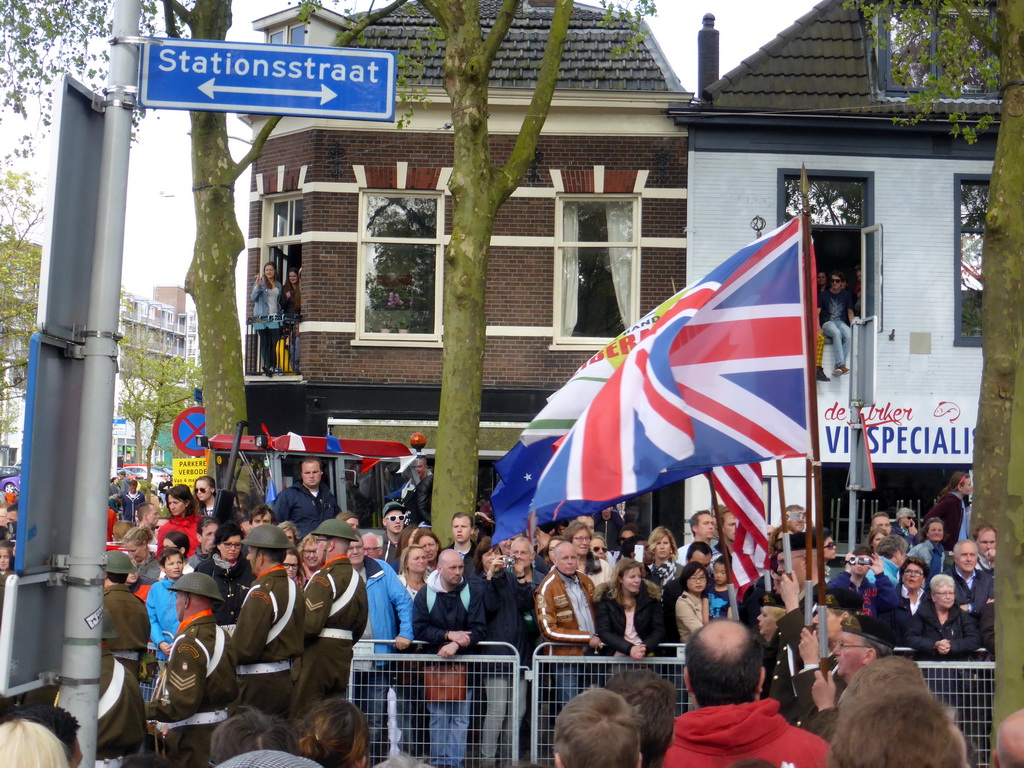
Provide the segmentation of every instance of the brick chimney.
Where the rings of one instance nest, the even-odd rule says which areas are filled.
[[[705,101],[704,92],[707,87],[719,79],[719,31],[714,28],[715,16],[708,12],[703,18],[703,26],[698,35],[698,82],[697,95]]]

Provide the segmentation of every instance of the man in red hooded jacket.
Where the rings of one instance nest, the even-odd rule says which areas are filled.
[[[716,620],[697,631],[688,642],[684,679],[687,691],[699,708],[676,719],[672,743],[664,761],[664,768],[726,768],[742,758],[761,758],[775,765],[787,764],[797,768],[825,768],[829,745],[817,736],[788,724],[780,714],[778,702],[772,699],[758,699],[765,676],[759,639],[745,626],[736,621]]]

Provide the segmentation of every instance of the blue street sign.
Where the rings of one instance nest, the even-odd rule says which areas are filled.
[[[143,107],[189,110],[320,117],[381,121],[394,120],[397,70],[397,55],[391,51],[196,40],[151,39],[145,44],[141,69],[140,102]]]

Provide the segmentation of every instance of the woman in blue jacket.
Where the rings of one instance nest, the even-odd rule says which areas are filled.
[[[166,577],[152,585],[145,600],[151,628],[150,640],[157,649],[156,656],[159,661],[167,661],[178,630],[179,623],[175,609],[176,595],[169,588],[182,574],[185,563],[181,550],[168,548],[161,551],[159,561]]]
[[[280,302],[281,286],[278,280],[276,267],[271,261],[264,264],[262,276],[257,278],[251,293],[251,298],[254,303],[253,316],[259,322],[255,324],[260,342],[261,368],[264,373],[282,372],[276,364],[275,351],[279,333],[280,319],[272,319],[281,314]]]

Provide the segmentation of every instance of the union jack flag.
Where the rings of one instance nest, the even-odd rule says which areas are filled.
[[[712,475],[715,489],[720,501],[735,515],[737,523],[732,555],[733,582],[738,592],[742,593],[743,588],[754,582],[769,564],[768,553],[767,527],[764,502],[762,473],[760,463],[713,468]]]
[[[806,322],[803,306],[802,235],[800,221],[796,218],[735,254],[682,297],[637,344],[560,443],[539,481],[532,508],[544,511],[572,501],[611,501],[640,494],[664,484],[666,472],[678,478],[706,471],[710,467],[754,463],[765,459],[806,456],[808,445]]]

